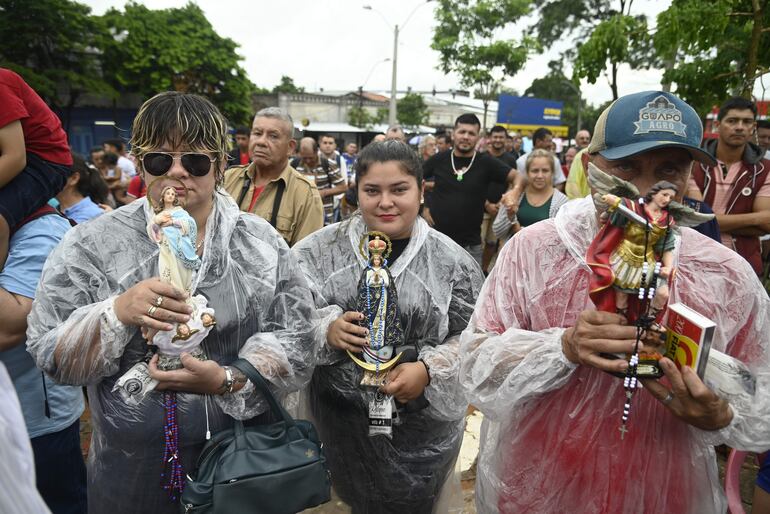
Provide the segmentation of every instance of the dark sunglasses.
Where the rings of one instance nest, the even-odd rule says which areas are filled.
[[[149,152],[142,157],[143,169],[153,176],[161,176],[168,172],[171,168],[175,159],[180,159],[182,165],[187,172],[194,176],[199,177],[207,175],[210,171],[211,165],[216,159],[202,153],[191,152],[185,153]]]

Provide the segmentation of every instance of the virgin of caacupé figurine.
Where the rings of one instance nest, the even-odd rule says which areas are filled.
[[[364,314],[364,319],[359,322],[364,328],[369,328],[369,346],[363,347],[362,360],[352,353],[348,352],[352,359],[365,370],[362,386],[378,386],[383,384],[388,370],[398,361],[399,355],[395,355],[395,348],[401,344],[403,336],[398,307],[398,298],[394,280],[387,266],[387,257],[390,252],[390,240],[383,234],[374,232],[364,235],[361,247],[367,246],[368,254],[368,262],[359,280],[356,310]]]
[[[160,279],[191,295],[194,276],[201,263],[197,253],[197,227],[195,221],[180,204],[179,196],[175,187],[165,185],[161,192],[159,204],[152,206],[155,213],[147,227],[148,236],[159,245],[158,263]],[[178,369],[182,367],[179,357],[183,351],[203,360],[207,357],[199,346],[215,324],[214,311],[207,307],[207,299],[201,295],[189,296],[187,302],[194,308],[188,323],[175,323],[172,331],[148,332],[144,335],[150,343],[156,345],[159,351],[158,368],[165,370]]]

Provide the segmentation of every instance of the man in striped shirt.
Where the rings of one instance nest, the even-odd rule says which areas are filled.
[[[314,182],[323,202],[324,210],[324,226],[333,222],[334,202],[335,195],[343,195],[347,187],[346,181],[335,162],[319,155],[317,142],[312,138],[306,137],[300,141],[299,159],[295,159],[292,163],[292,167],[309,179]]]

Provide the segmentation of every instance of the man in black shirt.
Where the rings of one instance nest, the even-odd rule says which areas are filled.
[[[430,210],[425,209],[423,216],[430,222],[432,221],[436,229],[447,235],[471,254],[481,266],[482,262],[482,249],[480,231],[485,202],[489,199],[489,184],[496,183],[505,186],[508,182],[515,183],[517,189],[522,190],[522,179],[515,169],[487,153],[476,152],[476,147],[480,134],[480,121],[474,114],[463,114],[456,119],[453,137],[453,150],[438,153],[424,163],[424,178],[434,180],[432,200]]]

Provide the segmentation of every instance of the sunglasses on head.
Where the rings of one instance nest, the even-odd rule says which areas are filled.
[[[142,163],[145,171],[154,176],[161,176],[168,172],[176,159],[180,159],[184,169],[193,176],[200,177],[207,175],[210,172],[211,164],[217,160],[206,154],[197,152],[179,153],[157,152],[149,152],[142,157]]]

